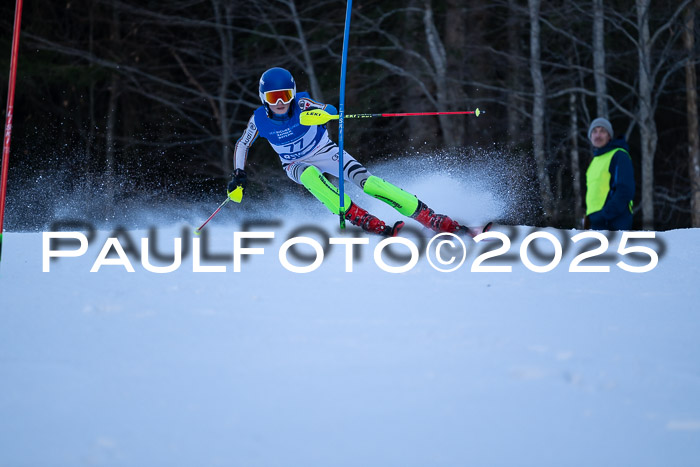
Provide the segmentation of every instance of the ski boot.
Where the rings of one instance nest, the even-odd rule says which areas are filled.
[[[490,222],[483,227],[470,227],[462,225],[445,215],[435,214],[433,210],[429,208],[420,200],[416,211],[411,217],[419,222],[426,227],[438,233],[453,233],[459,235],[467,235],[474,237],[481,233],[489,231],[493,224]]]
[[[361,227],[364,231],[381,235],[387,237],[393,237],[397,235],[399,231],[404,225],[404,221],[398,221],[392,226],[388,226],[381,220],[370,214],[365,210],[357,206],[355,203],[351,202],[349,207],[345,214],[345,218],[353,224],[353,225]]]
[[[426,227],[436,232],[441,233],[446,232],[451,233],[455,233],[460,227],[459,223],[453,220],[449,217],[445,215],[437,214],[424,203],[419,200],[417,209],[411,217]]]

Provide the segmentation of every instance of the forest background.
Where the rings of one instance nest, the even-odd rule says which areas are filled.
[[[434,163],[483,164],[485,158],[508,169],[500,174],[505,185],[526,188],[520,214],[500,222],[565,228],[580,227],[585,197],[585,170],[592,154],[586,135],[589,123],[595,116],[609,116],[617,135],[628,138],[637,180],[634,228],[661,229],[700,227],[700,160],[697,89],[699,0],[661,1],[495,0],[357,0],[353,3],[345,112],[363,113],[486,110],[486,115],[371,119],[346,123],[346,149],[366,165],[399,158],[406,164],[420,164],[430,154]],[[259,76],[271,66],[286,67],[296,78],[299,91],[308,90],[315,99],[337,105],[346,2],[337,0],[272,0],[263,2],[231,0],[33,0],[24,2],[8,191],[7,230],[45,228],[55,212],[51,207],[68,196],[85,204],[94,218],[109,220],[135,196],[154,205],[183,208],[203,200],[217,204],[225,197],[225,185],[231,172],[233,146],[260,101],[257,92]],[[298,188],[287,179],[269,145],[258,142],[247,157],[252,199],[270,198]],[[0,5],[0,70],[9,70],[14,1]],[[331,136],[337,137],[337,126],[330,125]],[[7,91],[7,72],[0,82]]]

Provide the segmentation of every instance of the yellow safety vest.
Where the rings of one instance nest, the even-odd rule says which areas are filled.
[[[629,153],[625,150],[621,148],[615,148],[608,152],[594,157],[589,166],[586,173],[586,183],[587,187],[586,198],[586,215],[602,210],[607,199],[610,189],[610,183],[611,175],[609,169],[612,158],[617,151],[622,151],[629,157]],[[630,212],[632,212],[632,201],[629,202]]]

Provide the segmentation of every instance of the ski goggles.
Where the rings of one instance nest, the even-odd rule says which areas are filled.
[[[280,90],[268,91],[264,93],[265,100],[268,104],[275,105],[281,100],[283,104],[288,104],[292,101],[294,97],[294,93],[293,89],[284,89]]]

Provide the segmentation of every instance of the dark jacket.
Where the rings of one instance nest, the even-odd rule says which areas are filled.
[[[606,154],[615,149],[624,149],[624,151],[618,151],[613,155],[609,165],[610,180],[608,194],[602,209],[588,215],[591,230],[629,230],[632,226],[632,217],[631,206],[635,191],[634,171],[627,142],[623,139],[611,140],[605,147],[594,150],[594,158]]]

